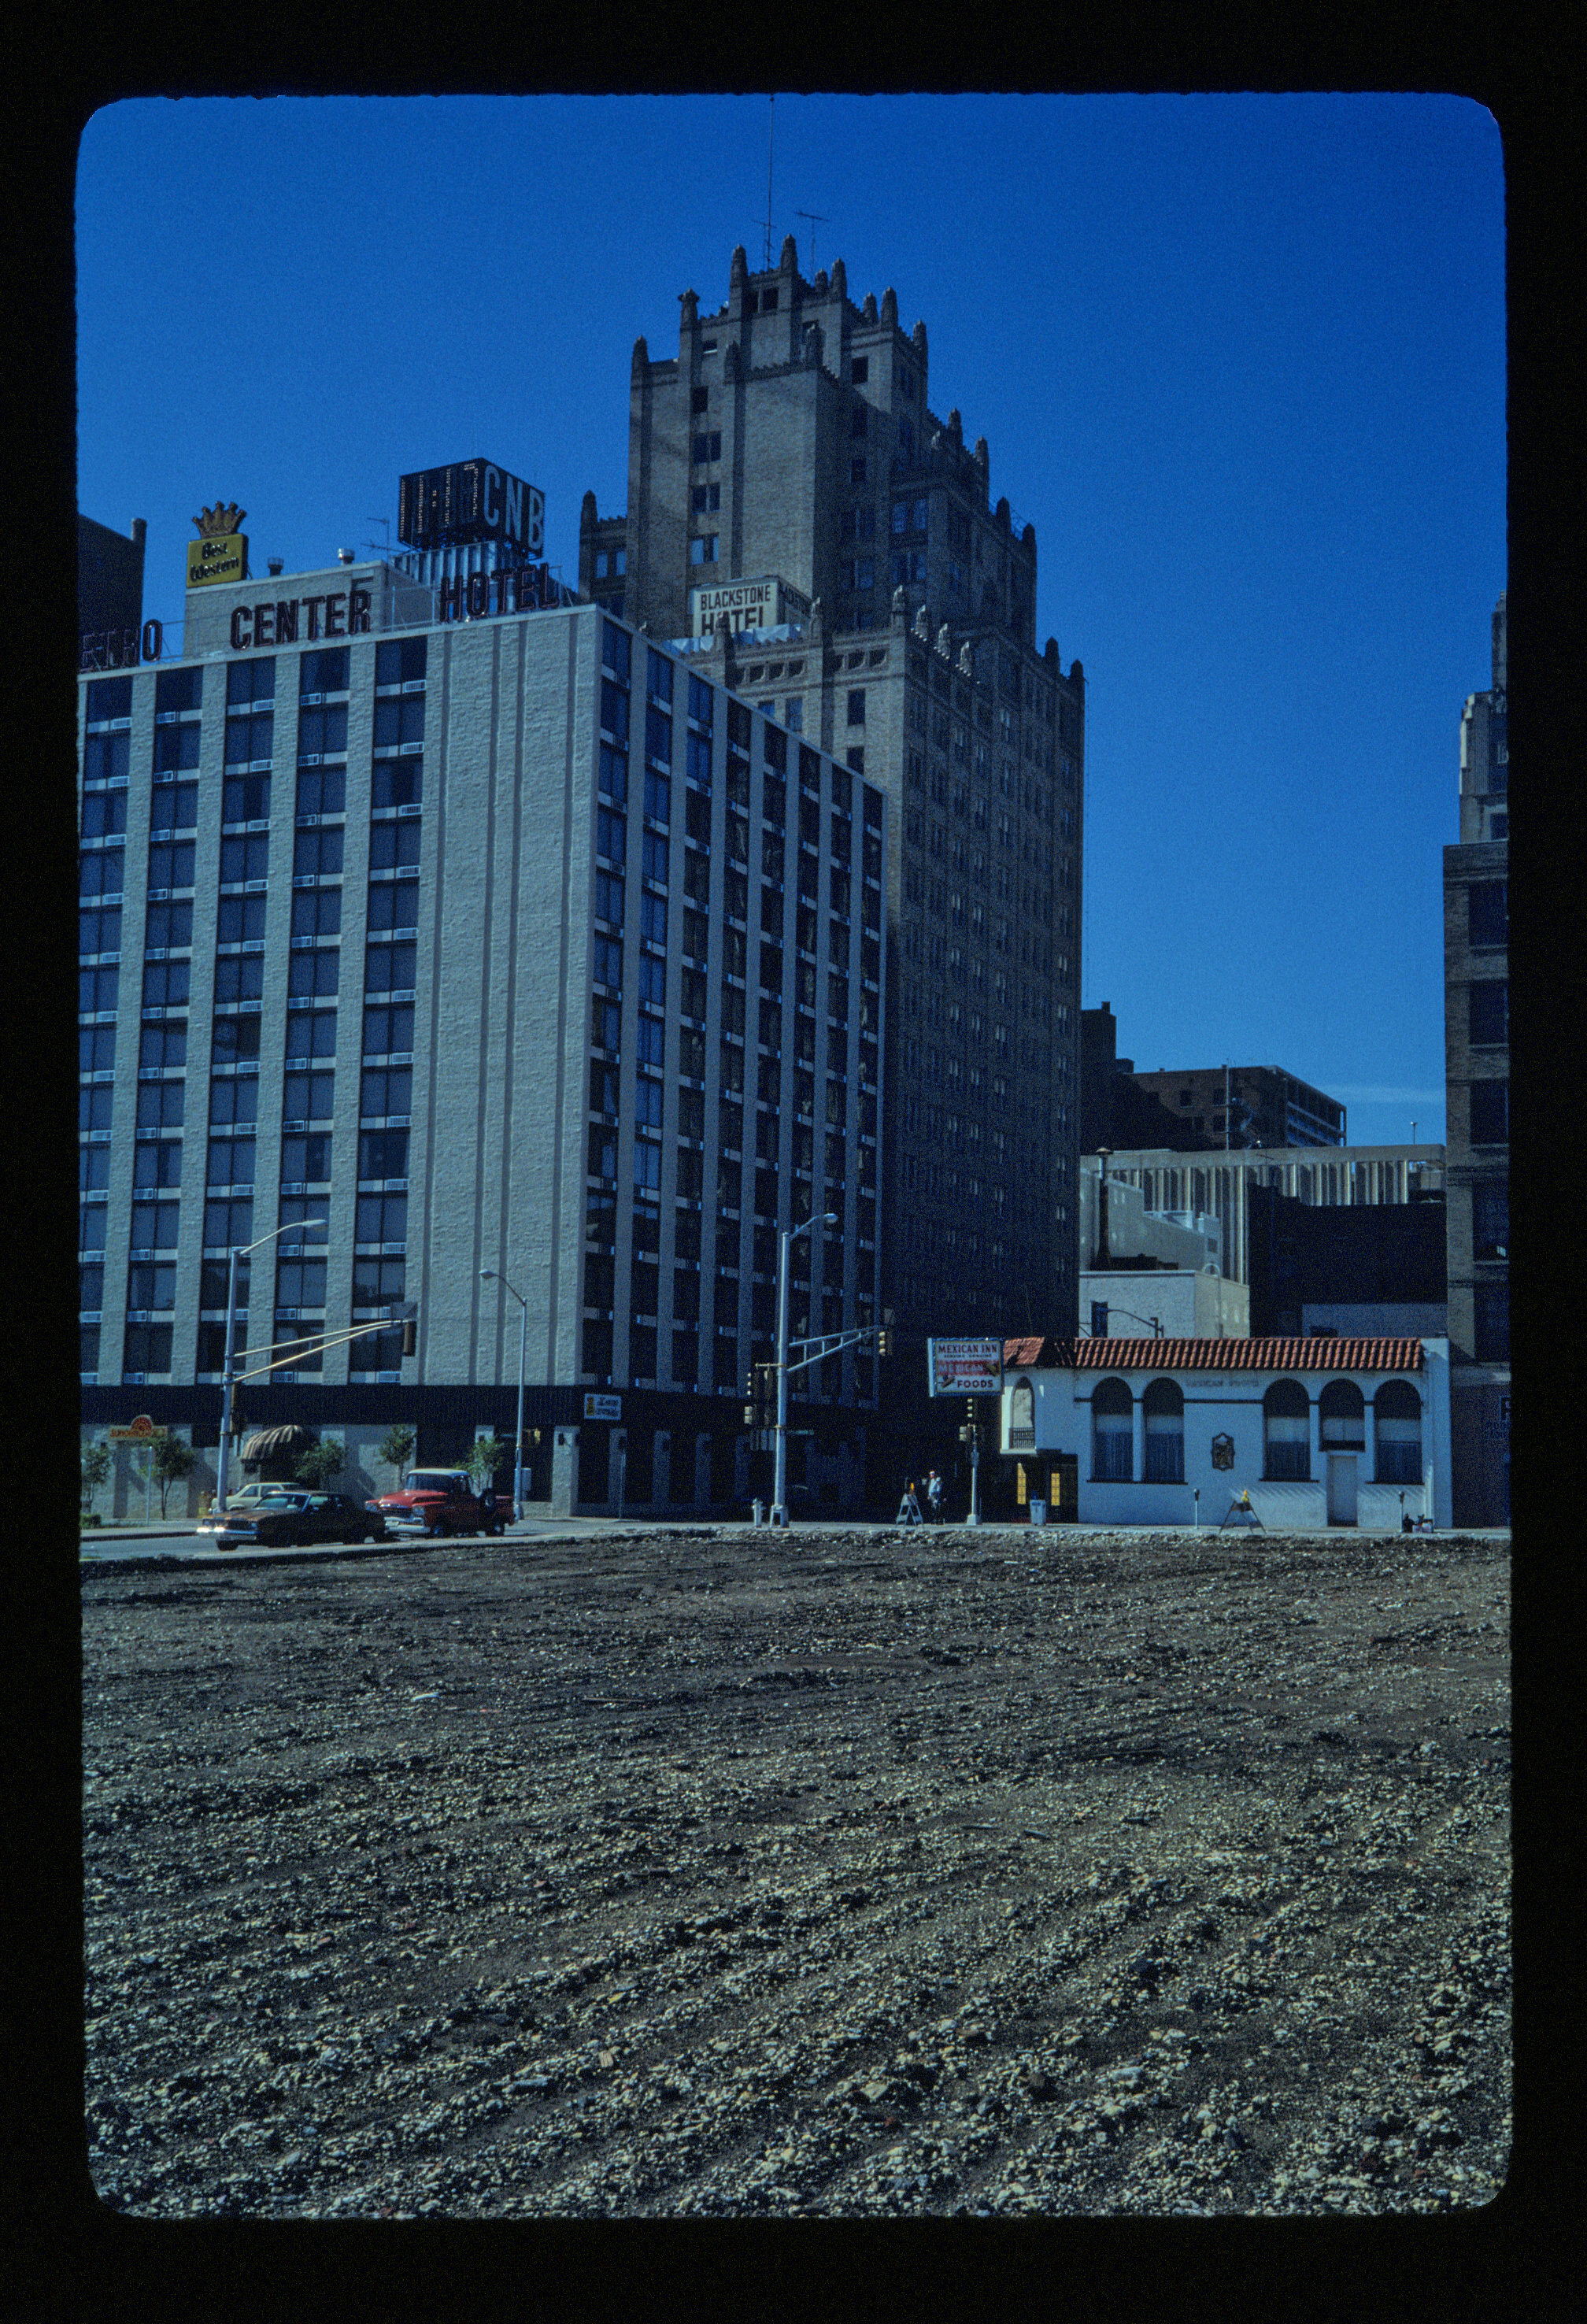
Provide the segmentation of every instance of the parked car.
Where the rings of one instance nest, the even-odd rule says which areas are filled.
[[[324,1543],[351,1544],[387,1538],[383,1518],[345,1494],[276,1488],[266,1489],[256,1501],[201,1520],[198,1531],[214,1536],[219,1547],[308,1545]]]
[[[299,1488],[278,1481],[252,1481],[227,1493],[227,1509],[235,1510],[256,1508],[263,1499],[281,1494],[296,1492]]]
[[[511,1505],[497,1499],[488,1510],[475,1492],[466,1471],[424,1469],[409,1471],[400,1490],[380,1498],[374,1505],[392,1533],[428,1536],[476,1534],[501,1535],[504,1530]]]

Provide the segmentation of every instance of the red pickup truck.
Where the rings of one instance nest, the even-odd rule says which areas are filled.
[[[499,1536],[504,1531],[510,1507],[493,1499],[488,1508],[474,1491],[466,1471],[420,1469],[408,1472],[400,1491],[378,1498],[371,1506],[380,1513],[393,1534],[420,1534],[431,1537],[446,1535],[483,1534]]]

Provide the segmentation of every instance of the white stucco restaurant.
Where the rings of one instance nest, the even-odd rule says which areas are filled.
[[[1266,1529],[1342,1527],[1394,1531],[1405,1515],[1451,1525],[1449,1343],[1446,1338],[1142,1338],[1007,1340],[1004,1350],[1001,1451],[1045,1479],[1044,1456],[1067,1455],[1076,1468],[1078,1520],[1085,1524],[1219,1525],[1242,1493]]]

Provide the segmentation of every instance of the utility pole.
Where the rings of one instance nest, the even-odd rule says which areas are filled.
[[[817,1226],[838,1223],[838,1213],[829,1213],[820,1216],[813,1215],[798,1227],[782,1229],[780,1233],[777,1363],[777,1407],[774,1495],[770,1521],[774,1526],[787,1526],[786,1481],[789,1352],[789,1284],[790,1247],[795,1237],[810,1232]]]
[[[961,1434],[968,1443],[970,1449],[971,1478],[971,1505],[966,1523],[971,1526],[979,1526],[982,1521],[979,1504],[980,1426],[977,1398],[973,1395],[967,1397],[968,1421]]]
[[[518,1303],[521,1309],[521,1322],[513,1475],[513,1510],[515,1522],[521,1521],[523,1515],[522,1467],[527,1315],[527,1301],[497,1269],[480,1269],[480,1280],[496,1280]]]
[[[224,1516],[227,1503],[229,1452],[236,1370],[235,1338],[237,1264],[240,1258],[246,1257],[284,1233],[306,1231],[309,1228],[328,1225],[326,1219],[289,1222],[248,1246],[232,1249],[229,1255],[226,1322],[223,1363],[221,1434],[217,1452],[215,1509]]]

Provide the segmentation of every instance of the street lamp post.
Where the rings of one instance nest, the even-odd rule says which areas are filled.
[[[221,1432],[217,1464],[216,1511],[224,1515],[227,1505],[229,1452],[235,1387],[235,1342],[238,1260],[283,1234],[328,1223],[325,1219],[288,1222],[247,1247],[234,1247],[229,1253],[226,1336],[223,1366]]]
[[[778,1324],[778,1387],[774,1499],[770,1518],[772,1526],[787,1526],[786,1485],[789,1326],[788,1311],[790,1245],[795,1237],[811,1231],[816,1225],[838,1223],[837,1213],[826,1213],[818,1218],[814,1215],[798,1227],[780,1231]]]
[[[482,1269],[481,1280],[497,1280],[518,1302],[521,1308],[521,1325],[513,1480],[513,1501],[514,1521],[519,1523],[522,1517],[521,1462],[524,1426],[524,1391],[526,1359],[527,1302],[504,1276],[494,1269]]]

